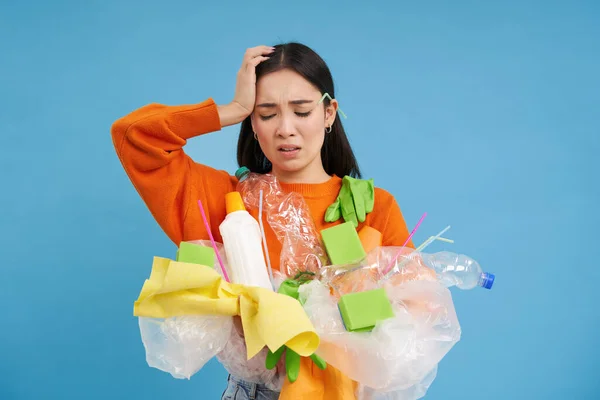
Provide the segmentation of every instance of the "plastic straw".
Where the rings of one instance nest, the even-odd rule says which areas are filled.
[[[424,213],[416,225],[413,229],[409,236],[402,246],[403,247],[405,247],[411,239],[421,224],[425,217],[426,217],[427,213]],[[390,271],[400,255],[402,251],[402,249],[398,251],[398,252],[386,269],[383,274],[385,276]]]
[[[441,237],[449,228],[450,230],[450,225],[449,225],[435,236],[431,236],[418,247],[412,251],[408,254],[409,256],[414,253],[420,252],[432,243],[437,240],[441,240],[445,242],[454,243],[454,241],[452,240]],[[398,269],[402,268],[408,261],[408,256],[398,265]],[[388,273],[384,274],[384,279],[388,279],[390,270]]]
[[[273,273],[270,261],[270,258],[266,239],[264,229],[262,212],[263,214],[263,191],[261,188],[260,192],[259,203],[259,222],[261,233],[262,239],[265,255],[267,262],[270,279],[274,291],[275,287]]]
[[[323,94],[323,95],[317,104],[320,105],[327,96],[330,100],[333,100],[330,95],[327,92]],[[347,118],[347,117],[345,113],[338,107],[338,111],[346,120]]]
[[[214,250],[216,254],[221,269],[224,277],[226,281],[230,283],[230,279],[229,278],[218,250],[211,231],[210,226],[206,217],[203,205],[199,198],[198,204],[202,217],[210,239]]]
[[[416,225],[413,229],[411,233],[403,245],[403,247],[407,245],[407,243],[411,240],[413,236],[416,232],[424,219],[426,217],[427,213],[424,213]],[[398,256],[399,255],[395,256],[398,257]]]
[[[431,236],[418,247],[407,255],[409,256],[413,253],[422,251],[424,249],[435,240],[439,240],[451,243],[454,243],[454,241],[449,239],[443,238],[440,236],[443,234],[451,227],[448,226],[434,236]],[[408,260],[408,256],[400,263],[398,267],[400,269]],[[384,279],[389,278],[388,273],[391,272],[391,268],[389,272],[384,275]]]
[[[445,233],[449,228],[450,230],[450,226],[448,226],[436,235],[429,238],[416,249],[413,251],[417,252],[421,251],[434,241],[436,240],[440,240],[441,239],[441,235]],[[445,239],[446,242],[449,239]]]

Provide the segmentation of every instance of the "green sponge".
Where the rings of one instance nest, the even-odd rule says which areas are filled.
[[[347,331],[358,332],[370,332],[378,321],[394,317],[394,315],[391,304],[384,289],[381,288],[372,290],[348,294],[341,296],[338,305],[343,321]]]
[[[215,263],[215,253],[213,248],[192,243],[186,242],[181,242],[178,250],[176,256],[176,261],[181,262],[191,263],[203,265],[213,268]]]
[[[341,265],[354,263],[366,256],[366,255],[358,234],[352,222],[347,222],[322,230],[321,233],[324,244],[332,265]]]

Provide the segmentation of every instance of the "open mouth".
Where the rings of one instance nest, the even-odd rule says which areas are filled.
[[[289,153],[300,150],[300,147],[289,145],[285,145],[287,146],[280,146],[278,149],[278,151],[286,153]]]

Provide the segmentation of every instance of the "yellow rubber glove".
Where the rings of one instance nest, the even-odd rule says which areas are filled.
[[[356,229],[359,222],[364,222],[367,214],[373,211],[374,203],[374,186],[373,179],[365,180],[353,178],[349,176],[345,176],[342,181],[342,187],[335,202],[328,207],[325,214],[325,222],[331,222],[338,221],[342,216],[345,222],[351,222]]]

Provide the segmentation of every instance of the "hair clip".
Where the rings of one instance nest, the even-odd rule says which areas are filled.
[[[331,100],[333,100],[330,95],[326,92],[327,93],[324,93],[320,100],[319,99],[318,105],[322,103],[325,98],[326,97],[327,97]],[[346,119],[347,119],[347,117],[339,107],[338,108],[338,112]]]

